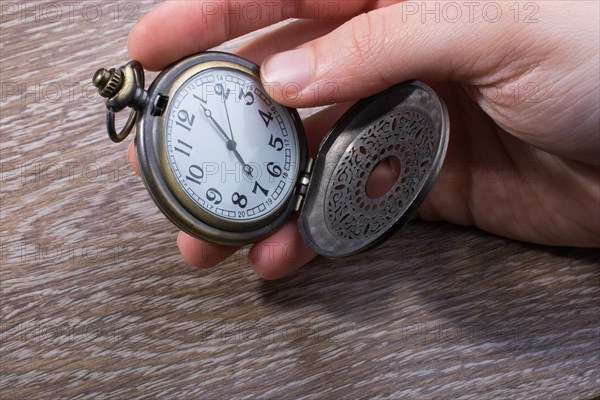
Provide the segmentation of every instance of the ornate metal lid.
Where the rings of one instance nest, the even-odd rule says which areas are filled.
[[[319,254],[332,257],[352,255],[380,244],[409,220],[429,192],[441,168],[448,142],[449,122],[447,111],[442,101],[431,88],[418,80],[396,85],[382,92],[360,101],[347,111],[327,135],[321,144],[299,218],[299,229],[306,243]],[[397,157],[400,162],[400,174],[389,191],[379,198],[372,199],[366,194],[367,179],[380,161],[389,157]]]

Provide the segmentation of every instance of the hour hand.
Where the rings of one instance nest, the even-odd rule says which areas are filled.
[[[252,178],[253,176],[253,169],[250,165],[246,164],[239,152],[237,151],[236,147],[237,145],[235,141],[232,140],[227,142],[227,148],[233,152],[235,156],[238,160],[243,166],[243,170],[246,174]]]

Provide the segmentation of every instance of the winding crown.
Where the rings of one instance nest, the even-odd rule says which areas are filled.
[[[119,91],[123,84],[123,75],[120,69],[115,69],[107,70],[101,67],[94,75],[92,81],[93,85],[98,89],[99,94],[103,97],[109,98],[112,97]]]

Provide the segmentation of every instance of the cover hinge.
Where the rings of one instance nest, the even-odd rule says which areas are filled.
[[[310,177],[311,175],[314,162],[313,158],[309,158],[306,165],[304,171],[300,173],[296,189],[296,202],[294,207],[294,211],[297,212],[301,209],[310,181]]]

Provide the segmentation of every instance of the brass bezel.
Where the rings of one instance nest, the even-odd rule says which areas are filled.
[[[195,215],[212,225],[227,229],[241,229],[243,230],[263,225],[277,215],[279,207],[273,209],[268,213],[258,219],[250,221],[223,219],[209,212],[200,206],[192,199],[189,196],[175,176],[169,162],[166,142],[165,137],[168,119],[166,117],[171,109],[171,102],[169,101],[162,119],[163,134],[155,136],[158,141],[155,145],[158,152],[159,165],[162,173],[173,191],[175,196],[186,209]],[[210,61],[195,66],[187,70],[182,74],[171,84],[166,96],[172,99],[185,83],[192,79],[199,73],[215,68],[230,69],[240,71],[252,76],[260,82],[260,75],[236,63],[217,61]],[[290,183],[291,187],[286,197],[284,197],[280,204],[287,202],[292,195],[294,183]],[[296,170],[291,172],[295,178],[298,174],[298,162],[294,162]],[[295,159],[299,158],[298,146],[296,145]],[[294,121],[289,121],[292,126]]]
[[[296,110],[284,107],[291,125],[295,128],[297,144],[296,156],[298,160],[290,191],[282,202],[268,214],[254,221],[236,221],[219,218],[201,207],[188,195],[175,176],[169,163],[166,147],[166,117],[170,108],[170,101],[184,83],[199,73],[212,68],[228,68],[248,74],[261,81],[257,66],[244,59],[230,54],[214,52],[208,52],[182,60],[161,73],[149,88],[149,105],[153,104],[159,94],[169,97],[169,101],[162,116],[152,116],[152,106],[147,106],[138,122],[138,132],[136,139],[138,158],[145,183],[153,199],[166,216],[181,229],[196,237],[218,243],[229,244],[242,244],[255,241],[271,233],[287,220],[293,211],[296,196],[295,189],[300,171],[304,168],[307,158],[306,141],[302,124]]]

